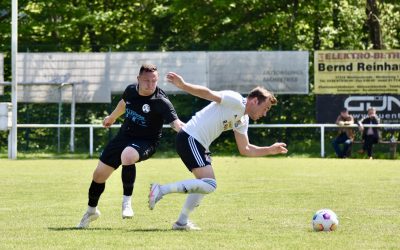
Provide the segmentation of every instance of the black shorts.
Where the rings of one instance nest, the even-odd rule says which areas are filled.
[[[191,172],[195,168],[200,168],[206,166],[211,165],[211,153],[206,151],[204,147],[194,138],[181,129],[177,134],[176,141],[176,150],[181,159],[186,166]]]
[[[131,147],[135,149],[139,154],[139,160],[138,162],[146,160],[152,156],[156,151],[157,145],[158,147],[159,142],[154,140],[149,140],[140,138],[136,138],[118,134],[118,135],[111,140],[106,146],[101,154],[99,159],[104,163],[116,169],[121,165],[121,155],[123,150],[127,147]]]

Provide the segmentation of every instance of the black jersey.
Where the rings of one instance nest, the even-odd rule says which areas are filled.
[[[164,91],[157,87],[154,93],[150,96],[140,96],[138,92],[138,84],[131,84],[124,91],[122,98],[125,102],[126,106],[124,123],[121,127],[120,134],[136,137],[147,139],[157,140],[161,137],[162,131],[162,127],[165,122],[169,124],[178,118],[176,111]]]

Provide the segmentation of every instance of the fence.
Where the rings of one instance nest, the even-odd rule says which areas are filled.
[[[339,126],[335,124],[250,124],[249,128],[255,129],[270,128],[320,128],[320,143],[321,147],[320,152],[321,157],[325,157],[325,128],[338,128]],[[20,128],[89,128],[89,154],[91,158],[93,155],[93,134],[94,128],[104,128],[101,124],[63,124],[62,125],[56,124],[18,124],[17,127]],[[392,128],[396,128],[400,129],[400,124],[379,124],[377,125],[364,125],[364,127]],[[10,134],[9,134],[8,145],[9,150],[11,146]],[[111,128],[118,128],[122,125],[118,124],[119,125],[112,125]],[[357,125],[345,126],[350,127],[357,128]],[[169,128],[169,125],[164,125],[163,128]]]

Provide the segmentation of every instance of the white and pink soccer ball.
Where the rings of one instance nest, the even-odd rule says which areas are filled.
[[[312,226],[314,231],[333,231],[337,229],[339,222],[337,215],[331,210],[329,209],[321,209],[316,212],[313,217],[312,222]]]

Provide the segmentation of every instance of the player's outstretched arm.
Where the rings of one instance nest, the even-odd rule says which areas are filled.
[[[282,154],[286,154],[288,151],[285,143],[277,142],[270,146],[264,146],[262,147],[250,144],[248,138],[247,134],[242,134],[238,132],[234,131],[236,143],[238,148],[241,155],[252,157],[257,157],[269,155]]]
[[[105,128],[109,128],[115,122],[118,117],[125,113],[125,109],[126,105],[124,100],[120,100],[120,101],[117,105],[113,112],[109,115],[105,117],[103,121],[103,125]]]
[[[202,86],[189,83],[185,82],[183,78],[179,75],[173,72],[169,72],[166,77],[168,82],[172,83],[174,85],[180,89],[190,94],[210,101],[214,101],[218,103],[221,103],[221,95],[216,91],[210,90],[209,88]]]
[[[170,123],[171,128],[177,132],[178,132],[182,129],[181,128],[186,124],[179,119],[178,119],[174,120],[174,121]]]

